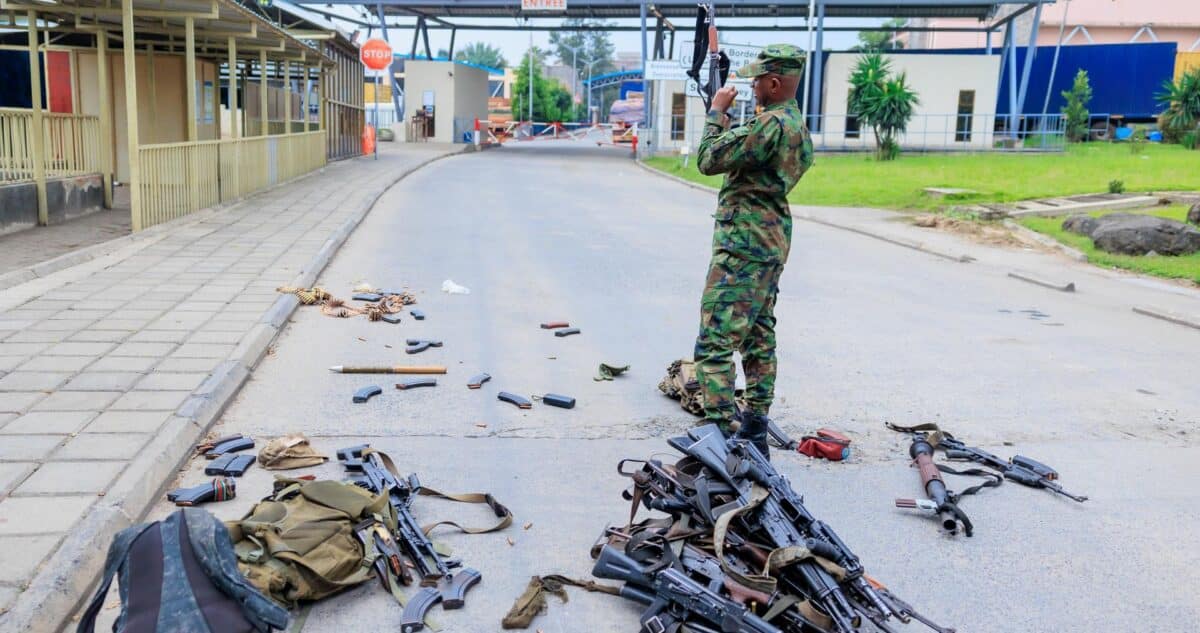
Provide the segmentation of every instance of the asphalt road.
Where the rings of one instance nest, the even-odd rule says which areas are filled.
[[[1196,547],[1200,413],[1195,358],[1200,332],[1132,315],[1127,307],[1088,301],[824,226],[798,222],[778,307],[780,374],[775,418],[797,435],[823,424],[842,429],[855,439],[853,460],[839,465],[781,453],[775,459],[816,514],[836,528],[872,573],[933,618],[962,632],[1186,631],[1200,619],[1200,548]],[[514,510],[517,524],[505,534],[441,537],[485,576],[462,611],[434,612],[447,633],[498,632],[500,618],[533,574],[560,572],[585,577],[591,565],[587,550],[605,526],[628,518],[617,460],[671,452],[664,440],[694,422],[655,388],[669,362],[691,354],[710,237],[713,196],[655,177],[632,165],[624,152],[541,141],[440,161],[407,178],[385,195],[321,277],[321,286],[347,298],[356,282],[413,289],[428,319],[393,325],[327,317],[303,307],[223,418],[217,433],[244,432],[261,439],[300,430],[325,452],[366,441],[386,451],[436,489],[490,491]],[[1024,453],[1058,466],[1065,486],[1093,497],[1083,505],[1010,484],[963,502],[978,527],[975,538],[939,536],[933,521],[893,508],[892,498],[918,494],[918,475],[906,465],[906,440],[882,427],[885,422],[937,421],[960,437],[1004,455]],[[370,631],[398,628],[399,608],[373,584],[314,605],[303,620],[302,631]],[[569,604],[557,603],[533,625],[545,633],[627,633],[637,630],[637,608],[614,597],[573,592]],[[330,364],[445,364],[450,370],[433,389],[397,391],[394,376],[332,375]],[[208,508],[232,519],[269,491],[271,474],[255,468],[239,482],[239,499]],[[524,412],[495,399],[498,391],[571,394],[580,402],[572,411],[539,406]],[[452,516],[480,525],[488,513],[423,498],[415,510],[422,520]],[[633,365],[630,373],[610,383],[591,380],[600,361]],[[442,339],[445,347],[408,357],[402,350],[405,337]],[[559,339],[537,324],[568,319],[583,334]],[[351,404],[352,391],[374,382],[385,392],[365,404]],[[480,390],[467,390],[466,378],[484,370],[494,377]],[[471,288],[469,296],[439,292],[446,278]],[[205,479],[194,463],[180,477],[188,485]],[[336,463],[310,471],[337,478]]]

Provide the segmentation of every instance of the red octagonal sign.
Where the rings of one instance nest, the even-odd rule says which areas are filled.
[[[386,40],[378,38],[373,38],[366,41],[362,46],[360,50],[360,59],[367,68],[373,70],[384,70],[391,64],[393,55],[392,49]]]

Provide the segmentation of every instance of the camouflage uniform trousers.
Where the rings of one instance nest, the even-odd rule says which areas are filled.
[[[727,429],[734,416],[736,370],[733,360],[734,350],[741,352],[743,372],[746,378],[745,402],[750,411],[766,415],[773,400],[777,366],[774,310],[783,264],[750,261],[722,252],[715,252],[712,258],[701,303],[701,321],[694,353],[695,369],[702,390],[705,423],[716,423]]]

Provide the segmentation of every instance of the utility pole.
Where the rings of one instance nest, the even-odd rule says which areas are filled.
[[[578,59],[578,52],[585,47],[584,46],[574,47],[564,44],[565,47],[572,51],[573,56],[572,71],[572,100],[575,101],[579,99],[578,90],[578,85],[579,75],[577,67]]]
[[[528,80],[529,88],[529,105],[528,109],[529,115],[529,120],[532,127],[533,118],[533,97],[534,91],[533,87],[534,79],[533,72],[534,64],[533,55],[534,57],[533,44],[533,32],[531,29],[529,39],[529,52],[528,50],[529,64]]]

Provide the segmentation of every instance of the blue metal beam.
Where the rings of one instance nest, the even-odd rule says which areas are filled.
[[[812,84],[811,89],[813,96],[810,104],[811,122],[808,129],[819,132],[822,128],[820,116],[821,112],[821,101],[824,93],[822,84],[823,58],[823,42],[825,7],[825,0],[818,0],[816,7],[817,16],[816,27],[816,42],[813,54],[813,59],[808,61],[812,63]]]
[[[1024,113],[1024,106],[1029,80],[1032,70],[1033,61],[1036,54],[1037,44],[1037,38],[1040,28],[1040,21],[1042,10],[1042,5],[1038,4],[1036,8],[1027,46],[1024,67],[1022,74],[1016,112]]]

